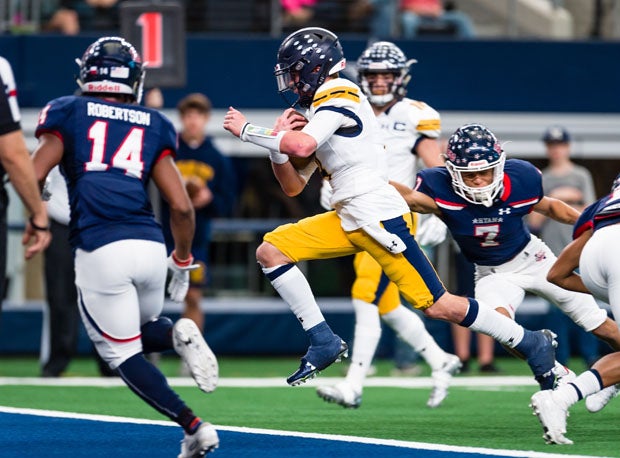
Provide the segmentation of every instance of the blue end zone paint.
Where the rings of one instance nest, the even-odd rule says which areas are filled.
[[[182,433],[181,428],[157,425],[105,422],[31,415],[0,413],[0,457],[7,458],[40,457],[100,458],[170,458],[178,455]],[[382,445],[364,444],[344,441],[226,431],[219,430],[220,448],[208,456],[215,458],[288,458],[298,456],[307,458],[346,457],[366,458],[400,458],[407,457],[426,458],[503,457],[498,455],[413,449]]]

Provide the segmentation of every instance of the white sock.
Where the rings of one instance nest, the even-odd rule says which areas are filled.
[[[413,311],[401,304],[396,309],[381,316],[381,317],[398,335],[403,340],[411,346],[415,351],[421,355],[434,371],[440,369],[446,359],[446,354],[438,345],[434,339],[427,331],[421,318]]]
[[[356,392],[361,393],[366,376],[374,355],[381,336],[381,325],[377,306],[354,298],[352,302],[355,312],[355,317],[356,321],[354,335],[354,340],[352,349],[351,362],[347,373],[346,380],[353,388]]]
[[[300,322],[304,330],[308,330],[318,324],[325,321],[321,311],[315,299],[309,284],[307,280],[297,266],[294,266],[270,282],[282,298],[289,306],[291,310]],[[283,266],[277,266],[262,269],[265,274],[268,274]]]
[[[560,385],[554,392],[554,396],[558,401],[563,403],[565,408],[568,408],[580,400],[579,393],[581,393],[583,399],[590,395],[598,392],[603,388],[600,383],[599,379],[590,369],[581,374],[572,382]]]
[[[501,343],[511,348],[513,348],[520,343],[524,335],[524,330],[522,326],[518,324],[513,320],[501,314],[495,310],[481,303],[477,304],[477,314],[473,323],[468,327],[473,331],[489,335]],[[471,299],[468,314],[471,312],[472,306]]]
[[[590,395],[598,392],[603,389],[599,378],[590,370],[588,370],[581,374],[571,383],[575,385],[580,392],[583,397],[584,398]]]

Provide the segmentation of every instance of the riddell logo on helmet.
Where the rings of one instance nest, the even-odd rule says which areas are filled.
[[[87,92],[116,92],[120,93],[122,91],[121,86],[117,84],[105,83],[88,83],[84,86]]]

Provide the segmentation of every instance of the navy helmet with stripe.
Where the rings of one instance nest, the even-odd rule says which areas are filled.
[[[83,94],[127,95],[132,101],[139,103],[142,96],[144,76],[144,70],[141,58],[135,47],[121,37],[103,37],[91,44],[86,50],[82,58],[75,61],[79,66],[79,74],[77,78],[77,82]]]
[[[297,104],[303,108],[309,108],[311,104],[317,89],[323,84],[327,76],[337,73],[345,68],[346,62],[341,45],[337,36],[328,30],[316,27],[307,27],[294,32],[284,39],[279,48],[277,55],[277,63],[274,72],[278,86],[278,92],[282,94],[291,90],[299,96],[291,105],[293,106]]]

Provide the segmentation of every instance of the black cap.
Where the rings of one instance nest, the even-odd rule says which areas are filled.
[[[570,143],[571,137],[568,131],[564,127],[558,126],[552,126],[547,129],[543,135],[542,141],[546,143]]]

